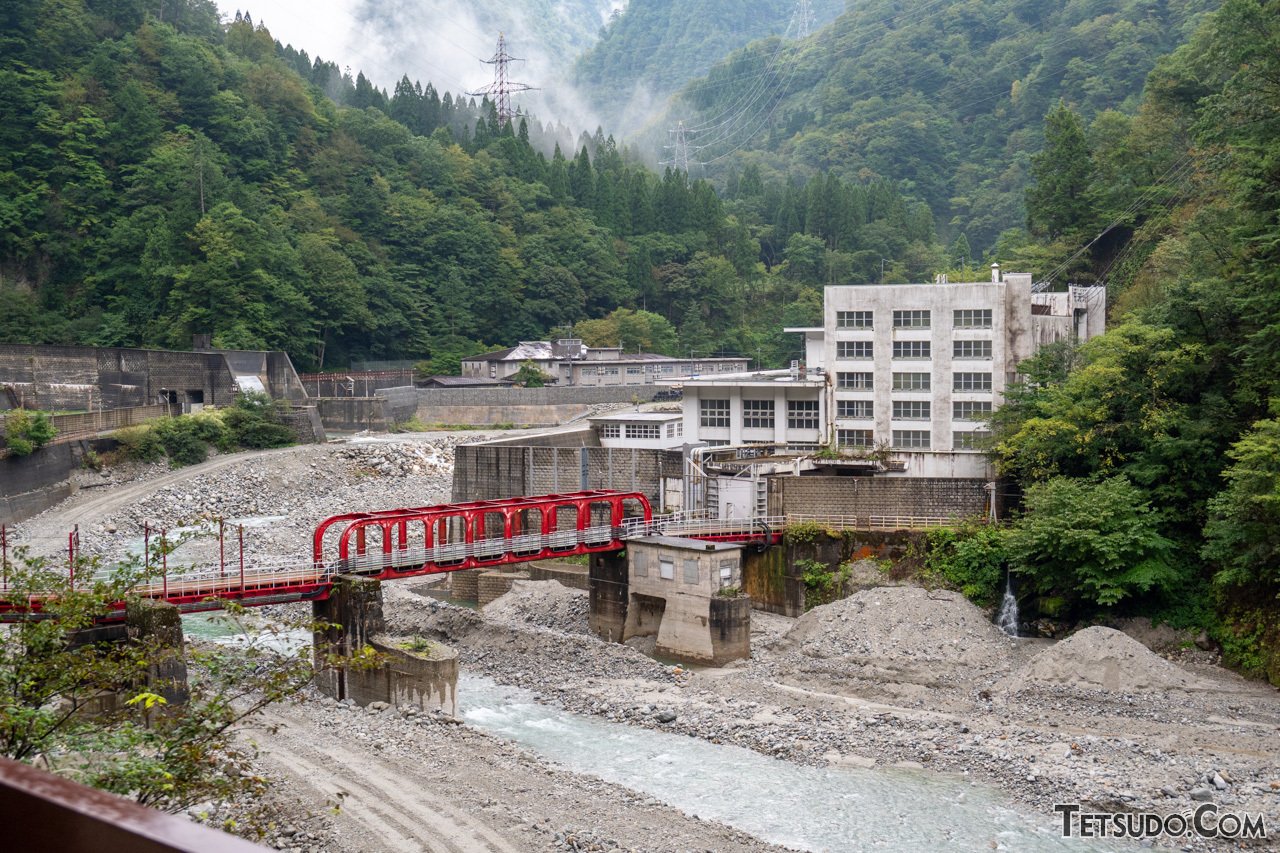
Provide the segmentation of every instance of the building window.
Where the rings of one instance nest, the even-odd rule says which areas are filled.
[[[637,424],[628,423],[625,427],[625,434],[628,439],[661,439],[661,424],[635,423]]]
[[[837,374],[837,388],[841,389],[870,390],[874,390],[874,374],[870,372],[841,372]]]
[[[992,345],[990,340],[955,340],[953,344],[953,357],[960,359],[990,359],[992,355]]]
[[[894,341],[892,355],[893,359],[931,359],[931,343],[927,341]]]
[[[969,401],[954,401],[953,406],[953,420],[978,421],[989,421],[992,410],[992,403],[988,401],[977,402]]]
[[[736,560],[721,560],[719,564],[720,584],[721,588],[728,588],[732,586],[733,576],[738,565]]]
[[[601,374],[607,376],[615,376],[619,375],[619,371],[617,367],[606,367],[601,369]]]
[[[626,367],[626,373],[628,376],[643,375],[645,371],[643,367]]]
[[[684,559],[683,564],[684,582],[687,584],[698,584],[698,559]]]
[[[700,423],[701,427],[724,428],[729,428],[729,413],[730,405],[729,400],[705,399],[700,401]]]
[[[892,390],[897,391],[929,391],[931,387],[931,375],[927,373],[898,373],[893,373]]]
[[[837,400],[837,418],[855,418],[868,419],[874,417],[874,402],[869,400]]]
[[[838,445],[844,447],[850,447],[869,448],[873,446],[873,431],[866,429],[842,429],[836,431]]]
[[[668,423],[666,426],[666,436],[668,439],[682,436],[682,421],[674,421]]]
[[[893,315],[893,325],[894,329],[917,328],[931,328],[931,312],[927,310],[894,310]]]
[[[992,373],[971,373],[961,372],[953,374],[953,391],[972,391],[979,392],[992,390]]]
[[[992,309],[956,309],[954,313],[954,328],[977,328],[988,329],[992,327]]]
[[[837,343],[837,357],[843,359],[873,359],[873,342],[869,341],[841,341]]]
[[[665,579],[674,579],[674,558],[670,557],[660,556],[659,560],[660,566],[660,578]]]
[[[837,328],[846,329],[873,329],[873,312],[869,311],[837,311]]]
[[[990,439],[991,433],[987,431],[968,431],[964,432],[956,431],[953,435],[953,449],[960,451],[980,451],[986,449],[985,443]]]
[[[788,428],[799,430],[807,429],[812,430],[818,429],[818,412],[819,404],[817,400],[812,401],[788,401]]]
[[[674,374],[675,370],[674,365],[662,365],[659,369],[662,374]]]
[[[774,429],[774,400],[743,400],[743,427],[747,429]]]
[[[603,425],[602,424],[601,433],[602,438],[612,438],[616,439],[621,437],[621,425],[616,423],[607,423]]]
[[[712,447],[728,446],[730,442],[726,439],[707,439],[704,443],[709,446]]]
[[[597,367],[587,367],[583,366],[581,370],[581,376],[597,376]]]
[[[633,552],[632,566],[637,577],[647,577],[647,552],[637,550]]]
[[[914,430],[892,430],[892,445],[894,449],[917,450],[930,450],[930,432]]]
[[[929,420],[931,404],[927,401],[892,401],[892,419]]]

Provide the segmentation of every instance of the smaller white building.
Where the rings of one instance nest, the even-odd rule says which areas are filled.
[[[659,450],[680,449],[684,443],[684,431],[683,414],[679,412],[628,412],[604,415],[588,418],[588,422],[596,432],[601,446],[606,448],[651,449]]]

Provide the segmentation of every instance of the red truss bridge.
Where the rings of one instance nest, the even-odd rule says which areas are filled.
[[[339,515],[327,519],[315,529],[310,560],[245,558],[242,546],[237,560],[216,565],[164,566],[161,578],[137,590],[145,597],[167,601],[187,612],[216,609],[222,599],[252,607],[284,602],[327,599],[336,575],[352,574],[383,579],[397,579],[619,550],[631,539],[655,534],[765,545],[779,541],[785,518],[716,520],[697,514],[654,517],[649,500],[641,493],[601,490]],[[0,583],[0,622],[29,618],[41,609],[41,596],[15,602],[6,576]],[[118,603],[106,621],[123,618],[124,604]],[[74,538],[70,550],[74,559]]]

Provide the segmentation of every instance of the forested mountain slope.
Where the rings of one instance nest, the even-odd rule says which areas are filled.
[[[671,121],[681,119],[696,132],[697,157],[722,186],[727,171],[755,162],[768,175],[791,175],[801,180],[826,170],[852,181],[899,180],[910,195],[928,203],[943,234],[952,240],[963,233],[975,251],[993,246],[1001,231],[1024,224],[1022,194],[1029,182],[1030,155],[1040,147],[1040,126],[1048,108],[1062,98],[1088,118],[1113,108],[1130,115],[1137,110],[1144,80],[1158,58],[1185,42],[1215,0],[1073,0],[1064,4],[1032,0],[951,0],[909,5],[893,0],[859,0],[830,25],[800,44],[757,41],[682,90],[680,102],[644,139],[644,148],[657,150]]]
[[[618,134],[638,128],[655,113],[662,114],[666,99],[690,81],[703,74],[732,51],[754,40],[774,35],[793,37],[797,36],[796,0],[632,0],[601,32],[598,42],[577,60],[573,83],[609,128]],[[844,0],[810,0],[814,30],[828,22],[844,8]]]

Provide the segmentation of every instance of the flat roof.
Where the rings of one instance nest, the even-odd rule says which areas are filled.
[[[587,417],[588,422],[601,421],[628,421],[632,422],[643,421],[655,421],[660,422],[683,419],[683,413],[659,412],[633,412],[629,413],[618,413]]]
[[[695,550],[713,552],[740,550],[745,546],[739,543],[713,542],[702,540],[670,536],[652,536],[629,540],[633,543],[679,548],[685,550]]]

